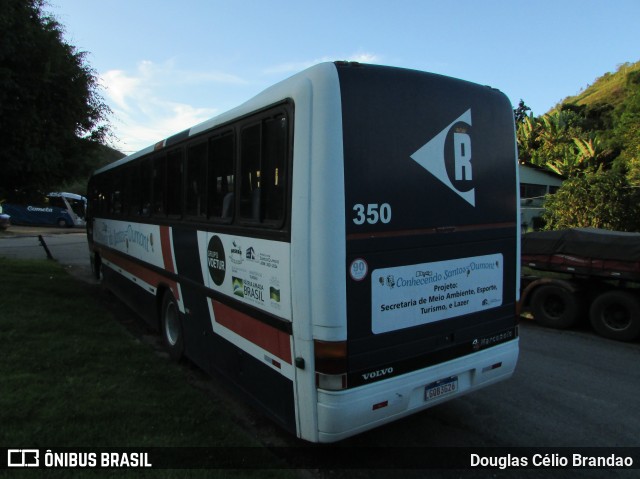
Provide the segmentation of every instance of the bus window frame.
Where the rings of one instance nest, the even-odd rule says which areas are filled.
[[[207,198],[206,196],[207,209],[206,222],[211,224],[222,225],[235,225],[238,210],[237,206],[238,196],[237,192],[238,184],[238,143],[237,139],[238,133],[237,128],[226,126],[212,131],[206,136],[207,149]],[[231,142],[232,166],[231,170],[233,174],[232,189],[229,193],[233,194],[230,214],[227,218],[223,215],[213,214],[212,201],[212,196],[217,190],[217,186],[213,180],[212,173],[216,173],[217,170],[213,167],[217,162],[213,156],[215,152],[211,145],[216,141],[225,139],[230,138]]]
[[[237,222],[238,226],[275,230],[285,228],[289,215],[291,192],[291,182],[290,173],[292,169],[293,149],[293,129],[292,114],[293,106],[291,101],[274,106],[257,113],[238,125],[237,142],[237,155],[238,163],[236,169],[236,210]],[[260,194],[259,219],[243,216],[240,203],[243,199],[243,173],[242,134],[248,129],[259,126],[259,163],[261,174],[267,162],[265,158],[265,122],[282,116],[286,122],[284,145],[283,171],[278,174],[285,178],[282,193],[282,204],[280,208],[281,215],[279,219],[268,219],[264,217],[268,201],[265,201],[265,188],[261,188]]]
[[[90,179],[99,201],[93,215],[110,219],[155,224],[186,224],[199,229],[232,232],[236,230],[243,235],[276,240],[289,240],[291,233],[291,198],[292,188],[291,175],[293,164],[295,109],[293,101],[289,98],[182,139],[168,147],[159,148],[114,169],[99,173]],[[263,122],[280,116],[286,119],[285,137],[283,143],[282,173],[277,174],[283,179],[281,217],[277,220],[251,221],[239,215],[241,158],[240,153],[240,136],[243,129],[259,123],[262,136]],[[233,202],[232,213],[229,218],[222,218],[211,214],[209,196],[214,185],[210,185],[211,155],[211,141],[226,136],[231,136],[233,155]],[[206,216],[187,215],[188,161],[189,150],[202,144],[206,143],[206,179],[205,186]],[[139,176],[149,182],[147,186],[149,206],[146,211],[138,213],[133,204],[124,205],[125,209],[117,213],[113,211],[112,198],[114,191],[120,187],[121,194],[127,189],[126,202],[134,199],[129,194],[133,178],[125,179],[123,175],[129,176],[137,168],[141,172]],[[181,204],[181,215],[168,215],[168,170],[169,154],[181,150],[182,179]],[[157,211],[159,187],[161,191],[161,211]],[[156,172],[162,172],[161,186],[156,179]],[[146,177],[142,172],[146,167],[148,171]]]

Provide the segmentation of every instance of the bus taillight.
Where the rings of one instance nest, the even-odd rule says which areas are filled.
[[[347,345],[346,341],[325,341],[315,340],[314,343],[315,368],[316,372],[316,384],[318,388],[329,390],[339,390],[347,388]]]

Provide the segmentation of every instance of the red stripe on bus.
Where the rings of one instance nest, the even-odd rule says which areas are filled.
[[[485,230],[509,228],[516,228],[516,222],[505,222],[503,223],[469,225],[455,225],[443,227],[391,231],[383,232],[359,233],[353,233],[347,234],[347,240],[357,240],[383,238],[389,238],[410,236],[425,235],[459,232],[465,232]]]
[[[106,250],[102,250],[101,254],[104,258],[136,278],[138,278],[156,289],[161,283],[167,284],[171,289],[176,300],[180,300],[179,290],[175,281],[171,280],[156,272],[126,258],[122,256]]]
[[[172,249],[170,232],[170,228],[166,226],[160,226],[160,233],[161,247],[165,270],[166,270],[172,273],[176,273],[173,261]]]
[[[211,300],[212,301],[216,322],[246,339],[286,362],[291,365],[292,361],[290,335],[238,311],[217,301]]]

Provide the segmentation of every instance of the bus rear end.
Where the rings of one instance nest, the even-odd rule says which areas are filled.
[[[511,377],[519,354],[515,308],[518,291],[518,184],[513,111],[507,98],[495,89],[424,72],[351,64],[337,64],[341,102],[344,170],[346,330],[345,341],[315,341],[315,357],[319,442],[336,441]]]

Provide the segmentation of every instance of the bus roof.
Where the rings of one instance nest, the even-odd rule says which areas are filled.
[[[153,152],[172,145],[181,140],[191,137],[215,127],[219,126],[273,104],[294,96],[294,92],[298,91],[310,82],[314,84],[329,81],[331,77],[337,78],[335,62],[324,62],[311,67],[267,88],[241,105],[167,138],[101,168],[95,171],[94,174],[99,174],[129,162]]]
[[[94,174],[99,174],[127,163],[151,153],[173,145],[183,140],[197,135],[215,127],[220,126],[271,105],[289,99],[296,100],[296,96],[305,94],[305,88],[323,88],[338,80],[337,67],[348,65],[380,69],[407,70],[402,68],[386,66],[362,64],[357,62],[336,61],[319,63],[267,88],[241,105],[183,131],[173,135],[95,171]],[[440,75],[431,73],[435,77],[447,78]],[[458,82],[470,83],[457,79],[452,79]]]
[[[86,202],[86,198],[85,197],[78,194],[65,192],[51,192],[47,194],[47,196],[52,197],[63,197],[71,199],[73,199]]]

